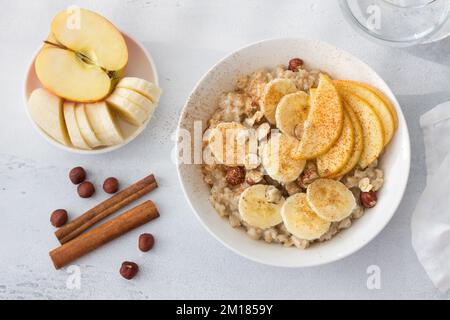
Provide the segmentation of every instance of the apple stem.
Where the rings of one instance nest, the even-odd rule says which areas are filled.
[[[58,43],[54,43],[50,41],[46,40],[42,41],[46,44],[60,48],[65,50],[74,51],[70,49],[63,45]]]
[[[87,56],[82,53],[78,52],[75,51],[63,45],[58,43],[54,43],[50,41],[46,40],[43,42],[49,45],[54,46],[61,49],[70,51],[76,54],[83,62],[94,65],[95,63]]]
[[[84,54],[71,49],[59,43],[54,43],[50,41],[44,39],[44,43],[61,49],[70,51],[74,53],[84,62],[88,64],[95,65],[102,69],[103,71],[107,73],[107,74],[111,80],[114,80],[118,78],[115,71],[109,71],[102,67],[94,63],[89,57]]]
[[[115,80],[120,78],[117,73],[118,72],[112,71],[107,71],[107,74],[111,80]]]

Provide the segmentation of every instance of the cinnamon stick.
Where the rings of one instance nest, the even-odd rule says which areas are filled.
[[[133,208],[126,212],[103,224],[83,234],[71,241],[53,250],[49,254],[56,269],[60,269],[75,260],[128,232],[160,216],[154,203],[149,200]]]
[[[116,212],[132,202],[147,194],[158,187],[154,175],[150,175],[133,184],[91,209],[68,224],[62,227],[55,232],[55,234],[61,244],[67,243],[78,236],[98,222]]]

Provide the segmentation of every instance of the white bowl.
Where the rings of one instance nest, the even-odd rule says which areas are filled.
[[[215,65],[199,82],[190,96],[182,112],[178,127],[192,131],[193,120],[203,120],[205,129],[205,122],[215,111],[220,94],[233,89],[236,80],[242,75],[248,74],[261,68],[271,68],[280,64],[286,64],[293,57],[301,57],[309,69],[320,69],[330,74],[333,78],[358,80],[371,84],[383,91],[393,103],[398,113],[399,127],[397,132],[382,158],[381,166],[385,172],[385,184],[378,194],[379,200],[376,207],[367,211],[363,217],[355,222],[350,229],[341,232],[329,241],[312,245],[308,250],[281,247],[281,245],[252,240],[241,230],[233,229],[226,220],[219,216],[209,201],[210,188],[202,179],[201,165],[177,164],[179,178],[186,197],[197,217],[209,232],[224,245],[239,254],[254,261],[269,265],[284,267],[303,267],[321,265],[341,259],[357,251],[377,236],[390,220],[395,212],[403,196],[408,180],[410,164],[410,142],[407,126],[401,109],[393,93],[376,72],[360,60],[344,51],[319,41],[295,39],[273,39],[250,45],[231,54]]]
[[[150,81],[159,86],[158,75],[153,59],[144,46],[126,34],[123,34],[128,48],[129,59],[124,76],[138,77]],[[118,123],[122,131],[125,141],[121,144],[107,147],[103,147],[90,150],[84,150],[69,146],[66,146],[58,142],[45,133],[34,121],[29,113],[28,108],[26,108],[30,120],[35,128],[47,141],[61,149],[74,153],[83,154],[99,154],[109,152],[120,148],[132,141],[146,128],[151,119],[147,119],[143,125],[139,127],[130,125],[119,118]],[[34,66],[36,54],[33,59],[28,70],[26,78],[24,97],[26,105],[33,90],[42,86],[37,77]]]

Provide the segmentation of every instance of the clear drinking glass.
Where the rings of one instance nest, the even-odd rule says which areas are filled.
[[[450,10],[450,0],[340,0],[340,5],[346,19],[359,31],[373,39],[384,44],[395,46],[408,46],[438,40],[450,35],[450,24],[449,20]]]

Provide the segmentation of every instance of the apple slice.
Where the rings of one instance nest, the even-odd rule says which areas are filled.
[[[332,80],[327,76],[321,73],[318,89],[313,91],[309,113],[304,125],[303,132],[300,142],[299,147],[293,151],[295,159],[303,159],[307,160],[316,158],[328,152],[334,145],[341,135],[344,122],[344,109],[343,104],[337,90],[334,85]]]
[[[89,121],[87,114],[85,110],[85,105],[81,103],[77,103],[75,106],[75,113],[80,132],[85,140],[89,146],[89,147],[94,148],[102,145],[102,143],[98,138],[95,133]]]
[[[120,95],[116,93],[114,93],[108,97],[106,101],[123,119],[133,125],[138,126],[142,125],[148,117],[150,113],[150,111],[144,108],[127,98]]]
[[[357,82],[353,81],[339,80],[335,82],[339,91],[342,90],[346,90],[352,93],[357,95],[367,101],[373,108],[379,117],[382,123],[384,131],[384,138],[385,144],[388,144],[392,138],[396,130],[395,125],[394,119],[389,108],[382,99],[377,96],[374,92]]]
[[[73,146],[77,148],[84,149],[91,149],[85,140],[81,132],[76,118],[75,109],[75,103],[66,101],[63,106],[64,116],[67,127],[68,133]]]
[[[351,109],[355,112],[359,119],[363,130],[364,144],[364,148],[359,161],[359,166],[364,169],[378,158],[384,147],[384,131],[381,121],[372,106],[368,102],[356,95],[345,90],[341,92],[341,94],[344,100]]]
[[[92,102],[101,100],[109,94],[126,66],[128,59],[128,52],[125,41],[121,33],[107,20],[98,14],[81,8],[78,13],[61,12],[54,19],[51,26],[51,33],[37,57],[35,63],[36,73],[43,86],[53,93],[65,99],[77,102]],[[79,14],[79,25],[72,25],[72,21],[77,13]]]
[[[350,159],[349,160],[339,173],[335,174],[330,178],[338,179],[342,177],[352,170],[358,163],[361,157],[364,147],[364,138],[363,131],[360,120],[354,111],[345,102],[344,104],[345,110],[349,116],[352,123],[354,129],[355,137],[354,149]]]
[[[51,137],[60,143],[66,145],[70,145],[70,140],[68,135],[63,113],[63,100],[42,88],[40,88],[33,91],[28,102],[28,107],[31,117],[38,126]]]
[[[119,144],[123,143],[123,139],[122,134],[116,122],[115,115],[111,113],[105,101],[96,103],[85,104],[85,110],[88,119],[96,135],[103,145],[110,146]]]
[[[377,95],[384,103],[388,108],[393,118],[395,127],[395,130],[398,129],[398,116],[395,108],[391,102],[381,90],[368,84],[361,82],[359,82],[347,80],[347,82],[350,82],[363,87],[371,91]]]
[[[146,97],[151,100],[155,103],[158,103],[161,95],[161,89],[154,84],[146,80],[134,77],[126,77],[121,79],[117,85],[118,88],[124,88],[132,90]]]
[[[334,175],[343,169],[350,159],[354,150],[355,140],[355,130],[348,112],[345,111],[344,123],[341,135],[334,146],[325,154],[317,158],[316,162],[319,175],[322,177],[329,177]]]

